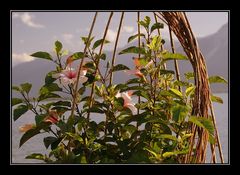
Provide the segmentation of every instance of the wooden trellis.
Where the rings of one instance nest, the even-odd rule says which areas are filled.
[[[205,60],[198,45],[196,38],[193,33],[187,17],[184,12],[153,12],[154,17],[156,23],[159,19],[169,26],[170,42],[173,54],[175,51],[172,33],[176,36],[189,59],[193,68],[194,74],[194,80],[196,88],[195,91],[193,105],[192,115],[197,116],[202,116],[208,118],[210,115],[213,122],[215,130],[215,136],[216,144],[210,144],[212,157],[211,162],[217,164],[216,147],[217,145],[219,153],[221,163],[224,163],[223,155],[215,117],[212,104],[210,97],[210,89],[208,79],[208,75]],[[207,131],[193,124],[192,125],[189,132],[193,133],[189,140],[190,145],[190,149],[188,154],[181,160],[181,163],[189,163],[192,155],[192,151],[193,147],[196,147],[196,155],[194,155],[196,159],[195,163],[206,163],[206,154],[208,142],[208,135]],[[81,59],[78,69],[77,81],[75,85],[74,90],[73,107],[71,112],[71,116],[67,122],[71,122],[74,112],[76,104],[76,97],[78,88],[78,84],[80,75],[80,70],[83,65],[84,59]],[[111,66],[114,66],[115,60],[116,50],[119,38],[120,38],[121,28],[124,16],[124,12],[122,12],[120,20],[112,58]],[[94,27],[98,12],[96,12],[92,23],[84,51],[84,56],[87,51],[87,46],[91,37]],[[109,18],[103,35],[102,39],[105,40],[110,23],[114,12],[110,12]],[[95,83],[93,83],[91,89],[90,99],[90,103],[89,107],[91,107],[94,96]],[[177,80],[180,80],[180,76],[178,64],[176,60],[174,61],[176,76]],[[101,55],[103,48],[103,41],[99,51],[99,55]],[[113,74],[111,73],[109,84],[112,84]],[[137,12],[137,21],[141,20],[140,19],[140,12]],[[140,36],[139,34],[138,41],[138,45],[140,48]],[[138,33],[140,34],[140,30],[140,26],[138,24]],[[158,28],[158,35],[161,36],[161,32]],[[90,113],[88,112],[87,118],[89,121]],[[99,62],[98,60],[96,67],[98,67]],[[95,74],[99,71],[97,68]],[[140,102],[140,96],[138,100]],[[166,68],[167,65],[163,66]],[[161,48],[163,51],[163,46]]]

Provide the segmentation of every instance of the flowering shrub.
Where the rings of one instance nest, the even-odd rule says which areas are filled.
[[[32,84],[26,83],[11,88],[20,93],[23,98],[12,98],[12,106],[17,105],[14,110],[13,119],[16,120],[28,111],[32,111],[35,118],[35,123],[29,123],[19,128],[23,135],[20,141],[20,147],[31,138],[38,134],[49,133],[43,140],[45,147],[51,151],[46,155],[35,153],[27,156],[28,159],[40,159],[47,163],[129,163],[182,163],[185,155],[192,151],[193,156],[197,149],[189,150],[189,138],[193,135],[189,126],[191,122],[202,128],[207,130],[209,134],[209,141],[214,143],[214,129],[211,121],[203,117],[196,117],[191,115],[192,109],[192,102],[195,86],[190,81],[193,77],[193,73],[185,73],[187,81],[179,81],[175,79],[175,72],[164,68],[165,63],[171,60],[181,60],[188,61],[187,57],[178,53],[171,53],[161,48],[165,41],[159,36],[154,36],[153,31],[159,28],[163,28],[163,24],[157,22],[151,26],[149,16],[138,23],[145,28],[147,34],[141,33],[140,36],[144,41],[141,47],[132,46],[123,50],[118,54],[141,54],[141,57],[134,57],[135,69],[131,70],[125,65],[119,64],[112,66],[107,62],[105,74],[99,69],[98,62],[106,62],[106,54],[97,55],[96,50],[101,44],[107,44],[109,41],[98,40],[94,42],[94,38],[90,38],[86,55],[82,51],[67,56],[60,41],[55,41],[55,48],[56,58],[46,52],[36,52],[30,56],[44,59],[56,65],[56,69],[49,72],[45,78],[45,84],[40,88],[38,97],[28,97]],[[120,84],[112,84],[109,79],[115,71],[123,71],[130,78],[127,82]],[[74,88],[76,84],[78,71],[73,68],[73,61],[85,59],[84,65],[80,68],[79,88],[75,97]],[[91,113],[98,113],[106,117],[98,123],[90,118]],[[70,114],[73,104],[73,98],[76,98],[76,106],[73,115],[73,120],[69,122]],[[225,80],[218,76],[210,77],[212,82],[224,82]],[[139,35],[130,36],[128,42],[134,41]],[[212,96],[212,100],[222,102],[219,97]],[[62,97],[63,92],[68,95],[67,99]],[[137,102],[133,102],[134,97],[141,99]],[[82,37],[85,44],[88,38]],[[88,90],[92,92],[92,97]],[[191,161],[194,161],[194,155]]]

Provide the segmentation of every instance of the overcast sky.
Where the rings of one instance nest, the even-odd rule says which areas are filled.
[[[95,12],[20,12],[16,12],[12,12],[12,64],[14,66],[20,63],[33,60],[29,55],[37,51],[45,51],[52,52],[54,41],[58,40],[63,43],[64,48],[72,52],[82,51],[84,45],[79,37],[83,36],[87,36]],[[203,37],[214,33],[223,25],[228,22],[228,12],[187,12],[188,17],[193,31],[197,37]],[[137,32],[137,12],[126,12],[124,18],[122,31],[120,35],[119,46],[120,48],[127,44],[127,38]],[[93,35],[97,39],[103,38],[103,34],[110,12],[99,12],[94,29]],[[113,43],[115,39],[120,18],[120,12],[115,12],[112,19],[108,33],[107,39]],[[154,20],[152,12],[141,12],[141,20],[147,15],[150,16],[152,20]],[[166,25],[163,34],[163,38],[169,38]],[[110,51],[113,47],[111,44],[103,48]]]

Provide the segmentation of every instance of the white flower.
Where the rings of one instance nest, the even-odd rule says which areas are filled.
[[[132,97],[131,99],[132,92],[130,91],[126,92],[118,93],[120,92],[118,92],[115,97],[117,98],[122,97],[124,99],[124,103],[123,107],[129,108],[132,112],[132,113],[136,113],[137,112],[137,108],[136,108],[134,103],[132,101]]]
[[[61,73],[53,74],[52,77],[55,78],[60,78],[61,82],[65,85],[74,84],[76,82],[77,78],[77,71],[69,66],[67,66],[63,71],[62,69]],[[81,69],[80,72],[79,82],[82,83],[84,83],[89,79],[85,76],[87,72],[87,69]]]

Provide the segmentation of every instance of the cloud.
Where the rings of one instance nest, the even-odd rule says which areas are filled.
[[[117,32],[114,31],[110,29],[109,28],[106,36],[106,39],[110,41],[110,42],[114,42],[116,40]]]
[[[33,57],[26,53],[16,54],[18,53],[12,53],[12,65],[14,66],[21,63],[25,62],[29,62],[34,60],[34,57]]]
[[[41,24],[34,22],[33,19],[36,18],[32,15],[26,12],[21,14],[14,12],[16,13],[13,13],[12,17],[15,19],[19,18],[21,21],[29,27],[36,28],[44,28],[45,26]]]
[[[62,37],[67,44],[73,45],[73,41],[72,41],[74,37],[74,35],[69,33],[66,33],[62,34]]]
[[[129,33],[133,33],[134,31],[134,27],[130,26],[123,26],[123,32]]]

